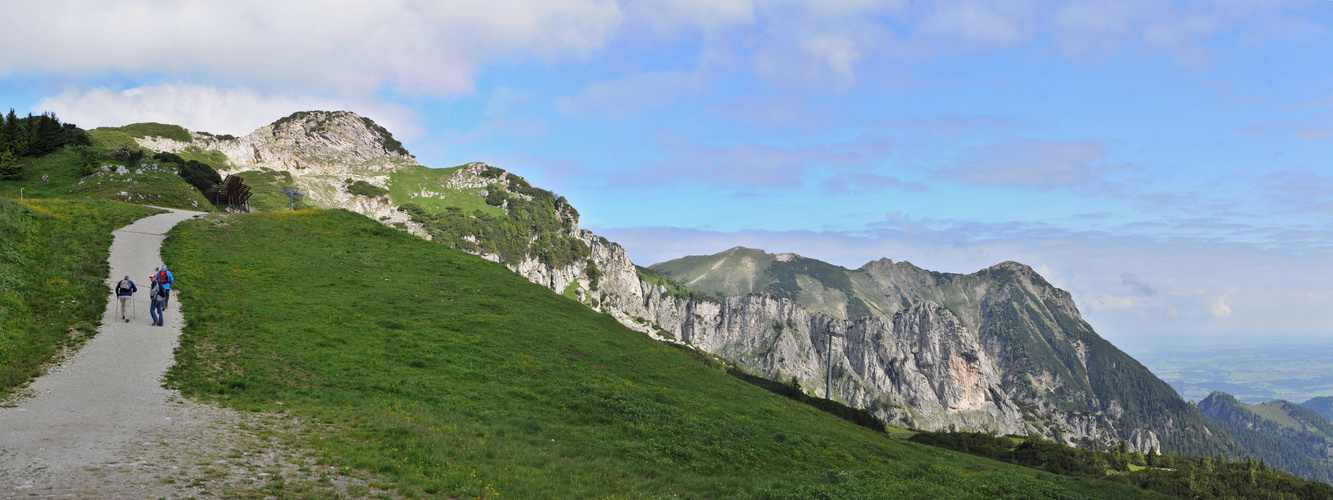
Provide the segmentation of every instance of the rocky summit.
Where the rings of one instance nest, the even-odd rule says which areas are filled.
[[[234,170],[268,169],[288,171],[298,175],[332,175],[390,171],[418,163],[387,130],[368,118],[346,111],[310,111],[295,113],[238,138],[229,138],[191,132],[193,141],[187,142],[152,136],[137,139],[142,146],[159,151],[180,152],[192,148],[218,151],[224,154]]]

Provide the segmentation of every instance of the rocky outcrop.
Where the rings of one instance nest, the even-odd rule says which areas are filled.
[[[1238,411],[1239,402],[1231,395],[1216,391],[1198,403],[1198,407],[1203,414],[1214,420],[1234,426],[1250,429],[1255,428],[1255,422],[1249,417],[1248,412]]]
[[[406,165],[418,165],[416,159],[401,148],[389,133],[365,118],[348,111],[313,111],[297,113],[236,139],[226,139],[192,132],[193,141],[187,143],[159,137],[136,138],[142,146],[159,151],[180,152],[192,147],[222,152],[236,171],[264,168],[289,171],[295,175],[336,175],[356,173],[391,171]]]

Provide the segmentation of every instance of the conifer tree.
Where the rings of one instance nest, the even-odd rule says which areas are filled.
[[[22,173],[22,168],[16,157],[8,150],[0,150],[0,180],[15,180],[20,178]]]
[[[12,107],[3,120],[3,126],[0,126],[0,150],[5,150],[10,152],[16,157],[21,157],[25,155],[26,151],[26,139],[22,133],[20,121]]]

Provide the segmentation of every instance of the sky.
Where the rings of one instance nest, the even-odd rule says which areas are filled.
[[[583,226],[622,244],[639,265],[744,246],[799,254],[854,269],[881,256],[944,272],[969,273],[1009,260],[1025,263],[1073,295],[1082,314],[1100,334],[1133,354],[1178,341],[1236,340],[1289,343],[1333,336],[1333,0],[1084,1],[734,0],[624,1],[607,0],[365,1],[0,1],[0,104],[24,113],[49,111],[84,128],[154,121],[240,136],[297,110],[352,110],[385,125],[426,167],[446,167],[483,160],[567,197],[580,212]]]

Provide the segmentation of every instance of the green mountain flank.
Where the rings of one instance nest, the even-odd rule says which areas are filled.
[[[1333,423],[1315,411],[1304,406],[1280,400],[1258,404],[1244,404],[1224,392],[1215,392],[1199,402],[1198,407],[1207,416],[1218,422],[1244,446],[1248,453],[1274,467],[1302,477],[1327,483],[1333,482]]]
[[[1312,398],[1300,405],[1315,412],[1327,419],[1333,420],[1333,397],[1325,396]]]

